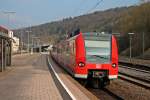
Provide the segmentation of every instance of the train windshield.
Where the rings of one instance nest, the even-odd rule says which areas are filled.
[[[102,36],[92,36],[88,37],[90,36],[85,36],[85,40],[86,56],[87,62],[96,63],[110,63],[111,49],[111,39],[110,35],[106,36],[105,34],[105,36],[101,35]]]

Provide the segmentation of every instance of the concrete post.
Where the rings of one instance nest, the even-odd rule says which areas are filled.
[[[3,61],[4,63],[3,56],[3,38],[1,42],[2,42],[2,48],[1,49],[2,51],[1,58],[2,56],[1,60],[2,58],[2,63],[1,70],[3,73],[3,68],[4,66]]]
[[[7,58],[6,49],[6,40],[2,41],[4,42],[3,48],[4,50],[4,54],[3,52],[4,56],[3,55],[4,58],[4,68],[3,68],[5,71],[6,67],[6,62]]]
[[[12,57],[12,39],[10,42],[10,64],[9,64],[11,67]]]

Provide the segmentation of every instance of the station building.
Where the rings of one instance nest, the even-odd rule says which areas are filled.
[[[19,50],[19,38],[18,37],[14,37],[13,35],[12,40],[13,38],[12,47],[12,53],[17,53]]]
[[[6,67],[11,65],[11,58],[12,54],[11,56],[12,46],[12,38],[13,32],[6,28],[2,26],[0,26],[0,72],[1,72],[6,69]]]

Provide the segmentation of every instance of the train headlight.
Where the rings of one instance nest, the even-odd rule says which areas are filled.
[[[84,67],[85,65],[85,63],[81,62],[77,65],[80,67]]]
[[[115,62],[114,64],[113,62],[112,67],[115,68],[116,66]]]

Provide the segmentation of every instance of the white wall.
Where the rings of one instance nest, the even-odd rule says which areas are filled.
[[[12,44],[12,50],[13,52],[17,52],[19,49],[19,38],[15,37],[13,37],[13,41],[14,40]]]

